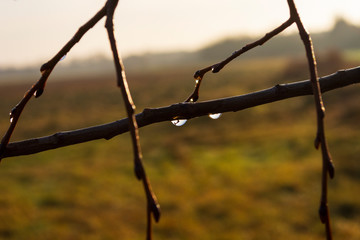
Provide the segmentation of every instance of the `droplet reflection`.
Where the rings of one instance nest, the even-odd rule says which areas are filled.
[[[215,120],[221,117],[222,113],[216,113],[214,114],[209,114],[209,116],[210,118]]]
[[[61,61],[65,59],[66,58],[66,54],[59,60]]]
[[[178,126],[183,126],[187,121],[187,119],[176,119],[171,121],[173,125],[177,126],[180,127]]]

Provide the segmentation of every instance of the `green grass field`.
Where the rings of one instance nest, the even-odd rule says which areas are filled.
[[[156,124],[139,129],[146,170],[161,205],[162,215],[160,222],[153,227],[154,239],[242,239],[246,240],[269,239],[325,239],[324,230],[317,213],[320,200],[321,154],[312,147],[316,129],[313,98],[309,96],[274,103],[234,113],[226,113],[218,120],[203,117],[190,120],[182,127],[175,127],[169,122]],[[145,239],[145,198],[141,183],[137,181],[133,173],[131,144],[129,133],[107,141],[101,140],[27,156],[4,159],[0,166],[0,239],[72,239],[80,240]],[[13,140],[20,140],[108,122],[123,118],[125,114],[120,92],[115,86],[113,74],[95,79],[69,79],[65,81],[50,81],[42,98],[32,100],[25,111],[14,134]],[[326,128],[330,148],[336,167],[336,178],[329,184],[329,202],[333,230],[335,239],[360,239],[360,169],[359,86],[351,86],[325,94],[324,99],[327,111]],[[209,75],[204,80],[200,100],[237,95],[269,87],[275,84],[290,81],[284,73],[288,63],[282,59],[274,60],[238,61],[216,75]],[[203,65],[189,68],[128,72],[128,80],[138,112],[147,107],[158,107],[184,101],[192,91],[193,84],[192,73]],[[0,132],[4,133],[8,125],[8,113],[31,84],[0,85]],[[306,77],[306,68],[302,73]]]

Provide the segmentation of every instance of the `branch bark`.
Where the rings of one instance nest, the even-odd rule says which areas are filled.
[[[136,115],[136,119],[139,128],[156,123],[176,119],[189,119],[206,115],[210,113],[221,113],[238,111],[257,106],[290,98],[313,94],[310,80],[306,80],[293,83],[283,84],[279,84],[267,89],[243,95],[220,99],[195,103],[180,103],[165,107],[144,109],[143,112]],[[105,124],[77,130],[56,133],[52,135],[48,136],[10,143],[8,144],[4,153],[3,158],[33,154],[49,150],[100,139],[110,139],[118,135],[129,131],[128,119],[126,118],[117,121]],[[353,84],[360,83],[360,66],[352,69],[341,70],[331,75],[326,76],[319,79],[320,85],[322,92],[326,92]]]
[[[40,69],[41,73],[41,77],[25,94],[23,98],[11,111],[10,115],[11,123],[7,131],[3,137],[1,141],[0,148],[0,161],[1,163],[2,154],[5,150],[22,112],[25,107],[34,94],[36,97],[40,97],[44,90],[47,81],[52,71],[63,56],[65,56],[72,48],[72,47],[78,43],[86,32],[90,29],[106,15],[106,6],[105,6],[95,14],[91,19],[78,29],[78,30],[69,42],[50,60],[46,63],[42,65]]]
[[[134,166],[135,174],[138,179],[142,181],[144,188],[147,200],[147,230],[146,239],[151,240],[152,238],[151,218],[149,217],[152,213],[154,218],[157,223],[160,217],[160,206],[156,197],[152,190],[151,186],[144,167],[142,161],[142,154],[140,144],[138,131],[138,127],[135,116],[135,105],[133,102],[126,78],[125,70],[123,65],[117,49],[116,42],[114,34],[113,21],[114,12],[118,3],[118,0],[108,0],[107,5],[107,17],[105,26],[107,30],[114,61],[115,65],[117,80],[117,84],[120,89],[121,90],[128,117],[129,123],[129,128],[131,135],[132,142],[134,154]]]

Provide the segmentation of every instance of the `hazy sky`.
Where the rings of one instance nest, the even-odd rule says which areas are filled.
[[[135,53],[176,50],[193,50],[227,36],[250,35],[262,35],[287,20],[288,16],[287,0],[125,0],[120,0],[115,17],[115,32],[119,49],[122,55],[127,55]],[[106,0],[0,0],[0,67],[39,65],[49,59],[73,36],[77,29],[95,14],[104,4]],[[360,0],[295,0],[305,25],[311,31],[325,30],[331,27],[335,17],[342,16],[356,24],[360,24]],[[88,32],[80,42],[68,55],[66,59],[77,59],[83,57],[96,55],[100,53],[105,55],[110,54],[108,40],[104,26],[104,19]]]

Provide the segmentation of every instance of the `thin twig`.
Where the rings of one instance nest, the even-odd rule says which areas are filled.
[[[245,46],[241,49],[234,52],[231,56],[220,62],[195,72],[194,76],[195,80],[195,87],[193,93],[187,98],[186,102],[196,102],[199,97],[199,91],[202,80],[205,74],[210,71],[214,73],[218,72],[231,61],[247,51],[253,48],[261,45],[287,28],[294,23],[296,23],[299,33],[304,44],[309,67],[310,74],[317,115],[317,132],[315,140],[315,146],[317,150],[321,146],[322,151],[323,167],[324,170],[329,173],[330,178],[334,177],[335,172],[330,153],[329,152],[325,137],[324,122],[325,110],[322,99],[320,87],[318,81],[316,62],[310,35],[306,31],[295,6],[294,0],[287,0],[290,12],[290,18],[280,26],[267,34],[262,38],[252,43]],[[330,227],[330,220],[327,201],[327,178],[327,174],[322,174],[322,183],[321,204],[319,212],[321,221],[325,224],[327,240],[332,239]]]
[[[160,206],[155,195],[152,190],[151,186],[146,174],[142,161],[142,156],[140,144],[139,139],[138,128],[134,112],[135,108],[127,82],[124,67],[118,53],[116,42],[114,35],[113,22],[113,15],[119,0],[109,0],[108,3],[106,24],[105,24],[108,34],[111,48],[113,55],[116,71],[117,78],[117,82],[118,86],[121,90],[129,121],[129,128],[131,135],[132,142],[134,155],[134,164],[135,174],[139,180],[142,180],[147,199],[147,239],[149,240],[152,238],[151,229],[151,218],[148,217],[152,212],[155,221],[159,221],[160,215]]]
[[[318,149],[321,145],[322,160],[323,158],[322,177],[322,187],[320,204],[319,213],[321,221],[325,225],[325,229],[327,240],[331,240],[332,238],[328,205],[327,194],[327,172],[332,179],[334,176],[334,168],[328,148],[325,136],[324,122],[325,112],[325,108],[322,100],[322,96],[318,79],[315,55],[314,53],[312,41],[310,36],[306,30],[301,20],[293,0],[288,0],[288,3],[291,17],[295,20],[300,36],[304,44],[307,58],[309,66],[310,76],[315,103],[316,110],[317,116],[317,132],[315,140],[315,147]]]
[[[146,109],[143,112],[136,115],[136,120],[139,127],[142,127],[161,122],[168,122],[179,116],[186,119],[205,116],[211,113],[219,113],[240,111],[249,108],[290,98],[308,95],[312,95],[312,88],[310,79],[293,83],[281,84],[275,86],[267,89],[243,95],[203,102],[191,103],[180,103],[165,107],[158,108]],[[101,139],[110,139],[118,135],[129,131],[129,120],[127,118],[105,124],[71,131],[56,133],[50,136],[26,140],[9,144],[5,152],[4,158],[33,154],[49,150],[91,141]],[[354,84],[360,83],[360,67],[350,69],[342,70],[328,76],[323,77],[319,79],[322,92],[326,92]]]
[[[105,5],[100,11],[79,29],[70,41],[49,61],[41,66],[40,70],[42,75],[41,76],[37,83],[32,86],[25,94],[23,98],[12,110],[10,114],[10,125],[5,135],[3,136],[0,147],[0,162],[4,154],[6,147],[8,144],[18,121],[24,108],[33,95],[35,95],[35,97],[39,97],[43,93],[46,82],[55,66],[66,53],[81,39],[83,35],[97,23],[101,18],[105,16],[106,12]]]
[[[310,82],[277,85],[270,89],[247,95],[195,104],[184,103],[170,106],[166,109],[147,109],[135,117],[135,107],[127,83],[124,68],[117,50],[113,26],[113,15],[119,0],[108,0],[105,5],[98,13],[79,29],[71,40],[49,61],[41,66],[41,78],[25,94],[23,98],[12,110],[10,114],[10,125],[0,144],[0,159],[7,157],[25,154],[29,154],[101,138],[108,139],[120,133],[120,129],[118,125],[122,124],[122,132],[130,131],[134,153],[135,173],[138,179],[142,180],[147,200],[147,239],[151,240],[151,214],[158,222],[160,215],[159,205],[146,175],[143,165],[137,124],[140,123],[140,127],[151,123],[179,118],[190,118],[207,114],[241,110],[250,107],[287,98],[308,94],[314,95],[317,118],[317,132],[315,140],[315,148],[321,147],[323,164],[322,171],[322,187],[319,213],[321,221],[325,224],[326,236],[328,240],[332,239],[327,196],[327,173],[332,179],[334,176],[334,168],[326,141],[324,125],[325,109],[323,104],[321,92],[329,89],[320,87],[311,37],[306,31],[295,6],[294,0],[287,0],[290,12],[290,18],[277,28],[267,34],[262,38],[241,48],[223,61],[205,68],[196,72],[194,76],[196,82],[194,91],[185,102],[196,102],[199,97],[199,91],[202,79],[207,72],[218,72],[230,62],[242,54],[264,43],[284,30],[294,23],[296,23],[299,33],[304,44],[310,72]],[[114,123],[76,131],[61,133],[48,137],[9,144],[10,139],[24,108],[33,95],[38,98],[43,92],[48,78],[56,65],[72,48],[82,37],[93,26],[104,16],[107,16],[106,27],[114,60],[117,76],[117,83],[121,90],[127,112],[128,118],[116,122],[116,131],[107,133]],[[347,85],[343,83],[336,83],[332,88]],[[339,72],[334,79],[346,72]],[[358,68],[349,71],[358,72]],[[308,89],[311,82],[311,91]],[[357,76],[355,83],[359,81]],[[87,131],[92,131],[90,135]]]
[[[33,95],[36,97],[40,97],[44,90],[46,82],[55,66],[72,48],[75,44],[79,42],[83,35],[97,23],[101,19],[107,15],[106,26],[107,29],[117,74],[118,85],[121,89],[130,123],[130,128],[134,147],[135,167],[136,176],[143,181],[144,186],[147,199],[147,205],[151,206],[150,210],[154,217],[157,222],[160,216],[160,210],[156,197],[153,193],[141,161],[141,153],[137,125],[134,113],[135,106],[132,101],[129,89],[127,85],[125,74],[121,60],[118,55],[113,30],[113,15],[118,2],[118,0],[108,0],[105,5],[97,14],[81,27],[79,29],[70,41],[49,61],[41,66],[40,70],[42,75],[38,82],[31,87],[26,93],[22,100],[13,108],[10,114],[10,125],[1,142],[0,147],[0,161],[6,153],[6,150],[13,132],[24,108]],[[151,232],[148,231],[147,238],[151,239]],[[147,224],[151,228],[151,222]]]
[[[241,55],[246,52],[258,46],[262,45],[273,37],[277,35],[283,31],[294,23],[294,19],[290,18],[282,24],[280,26],[264,35],[262,38],[256,41],[246,45],[242,48],[232,53],[229,57],[222,61],[202,69],[195,72],[194,76],[195,80],[195,88],[192,94],[187,98],[186,102],[195,102],[198,100],[199,96],[199,91],[202,80],[204,76],[207,72],[212,71],[213,73],[217,73],[229,63],[233,60]]]

